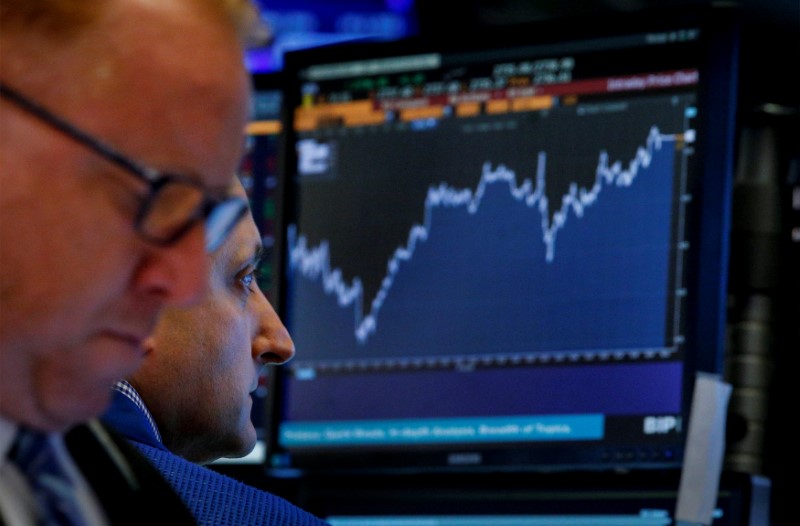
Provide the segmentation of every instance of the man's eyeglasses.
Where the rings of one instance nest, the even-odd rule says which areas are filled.
[[[201,183],[183,175],[164,173],[141,164],[124,155],[111,146],[83,131],[4,84],[0,82],[0,96],[26,112],[59,131],[131,174],[149,184],[150,189],[135,218],[136,232],[149,242],[164,246],[174,243],[198,221],[205,221],[206,250],[211,253],[220,246],[239,221],[244,217],[248,207],[247,200],[237,197],[218,198],[212,195]]]

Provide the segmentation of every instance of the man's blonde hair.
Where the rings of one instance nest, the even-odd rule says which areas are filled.
[[[104,7],[109,4],[107,0],[1,0],[0,5],[0,31],[7,34],[35,32],[42,36],[53,40],[68,39],[90,26],[97,20]],[[184,0],[205,9],[209,13],[233,27],[245,48],[264,44],[269,38],[269,33],[253,0]]]

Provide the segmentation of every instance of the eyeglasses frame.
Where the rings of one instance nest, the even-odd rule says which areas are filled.
[[[207,244],[207,251],[212,252],[219,247],[233,228],[245,216],[248,206],[246,199],[235,197],[219,198],[211,195],[207,187],[198,181],[188,176],[160,171],[136,162],[109,144],[77,127],[4,83],[0,82],[0,98],[5,98],[19,108],[60,132],[149,185],[149,192],[136,215],[134,225],[137,233],[148,242],[160,246],[168,246],[173,244],[183,236],[198,220],[207,219],[218,206],[228,203],[239,203],[240,210],[234,215],[234,219],[219,239]],[[177,182],[198,188],[203,196],[203,200],[196,210],[176,231],[164,238],[154,236],[145,231],[142,225],[160,189],[173,182]]]

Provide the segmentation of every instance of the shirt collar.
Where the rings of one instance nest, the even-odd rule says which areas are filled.
[[[117,391],[134,403],[141,412],[145,415],[158,442],[163,444],[161,436],[155,421],[151,413],[147,408],[144,401],[134,387],[127,380],[119,380],[114,384],[113,389]]]

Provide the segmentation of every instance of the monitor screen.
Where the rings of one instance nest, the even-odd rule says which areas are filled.
[[[695,373],[721,371],[736,76],[735,15],[714,10],[710,13],[614,15],[611,20],[552,21],[462,41],[409,39],[392,43],[352,44],[289,53],[286,58],[286,147],[285,228],[281,228],[280,311],[296,343],[297,357],[273,379],[277,402],[269,407],[268,469],[279,476],[315,471],[624,469],[680,466]]]

